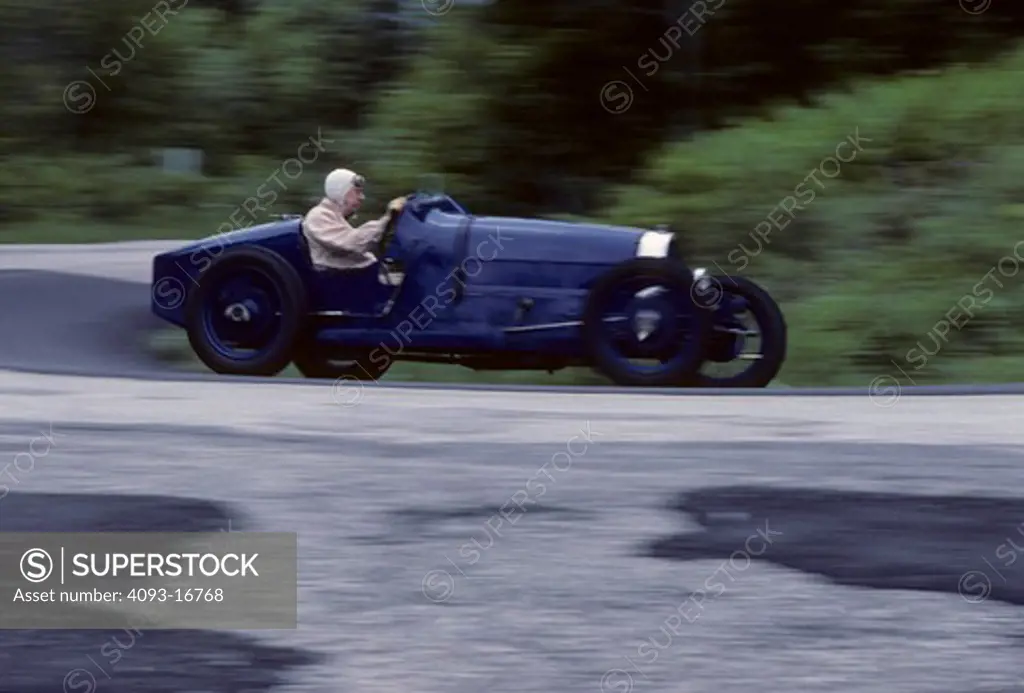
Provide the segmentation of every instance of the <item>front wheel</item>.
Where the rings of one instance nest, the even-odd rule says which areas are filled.
[[[706,363],[688,384],[695,387],[708,388],[764,388],[777,376],[784,362],[787,349],[787,327],[782,311],[768,292],[751,280],[738,276],[734,277],[711,277],[713,293],[720,301],[715,307],[715,319],[705,343]],[[738,363],[741,370],[732,374],[718,373],[720,369],[735,368]]]
[[[623,263],[600,278],[592,288],[584,309],[582,337],[590,361],[595,369],[619,385],[632,386],[668,387],[694,375],[702,362],[705,337],[712,314],[695,304],[693,275],[689,269],[676,260],[661,258],[638,258]]]

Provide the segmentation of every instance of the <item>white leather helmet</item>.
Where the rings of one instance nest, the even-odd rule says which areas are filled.
[[[342,204],[345,197],[353,187],[362,188],[366,180],[363,177],[348,169],[335,169],[326,177],[324,189],[327,198],[338,204]]]

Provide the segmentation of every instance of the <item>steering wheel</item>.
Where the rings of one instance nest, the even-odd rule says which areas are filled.
[[[454,205],[450,197],[445,194],[427,195],[421,192],[415,192],[405,196],[406,204],[402,211],[395,213],[390,213],[379,243],[377,255],[382,258],[389,242],[394,237],[395,229],[395,225],[400,216],[405,212],[409,202],[416,198],[421,205],[432,205],[447,202],[449,206],[453,206],[457,210],[459,205]]]
[[[398,219],[404,211],[404,209],[396,213],[389,211],[389,215],[379,242],[377,255],[382,261],[388,245],[394,236],[396,223]],[[406,195],[406,201],[410,200],[415,195]]]

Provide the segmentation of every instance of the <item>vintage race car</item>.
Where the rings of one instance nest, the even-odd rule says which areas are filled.
[[[398,360],[458,364],[473,369],[532,369],[552,371],[571,366],[589,366],[621,386],[764,387],[776,376],[786,355],[786,326],[778,306],[761,287],[742,277],[718,277],[688,267],[678,253],[675,235],[666,231],[545,220],[474,216],[446,194],[411,194],[402,212],[391,218],[372,267],[347,271],[314,268],[298,216],[205,238],[153,258],[152,311],[162,319],[186,329],[193,351],[212,371],[227,374],[274,376],[293,362],[306,377],[377,380]],[[739,362],[744,368],[732,375],[708,375],[703,366]],[[760,343],[756,353],[743,352],[751,340]]]

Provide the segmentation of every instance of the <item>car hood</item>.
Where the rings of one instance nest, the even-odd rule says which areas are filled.
[[[585,223],[501,217],[475,217],[472,224],[468,254],[481,253],[498,261],[566,262],[590,264],[605,264],[618,262],[635,256],[641,239],[649,231],[642,229]]]

